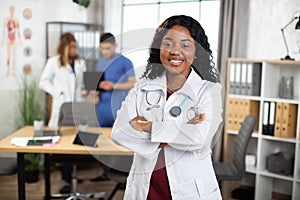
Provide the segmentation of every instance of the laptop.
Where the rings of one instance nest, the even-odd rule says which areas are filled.
[[[84,80],[84,84],[85,90],[99,90],[98,84],[99,86],[100,81],[104,81],[104,72],[84,72],[83,76]]]
[[[82,131],[79,130],[76,135],[75,140],[74,138],[73,144],[83,145],[84,146],[97,147],[97,143],[98,139],[101,134],[102,133],[98,134],[100,133],[94,133],[90,132]]]
[[[34,133],[34,137],[41,137],[56,136],[60,136],[60,129],[55,129],[57,130],[35,130]]]
[[[58,142],[60,134],[60,128],[53,130],[34,130],[34,135],[32,139],[28,140],[27,146],[41,146],[47,144],[55,143]]]

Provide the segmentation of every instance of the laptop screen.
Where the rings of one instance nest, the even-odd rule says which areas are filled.
[[[34,137],[38,137],[53,136],[60,136],[60,130],[35,130],[34,133]]]
[[[82,131],[78,131],[75,138],[73,142],[73,144],[76,144],[86,146],[97,147],[97,142],[100,135],[99,133],[94,133]]]

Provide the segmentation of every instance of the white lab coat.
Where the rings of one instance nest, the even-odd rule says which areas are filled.
[[[222,199],[213,168],[210,153],[210,144],[222,121],[222,115],[221,84],[203,80],[192,70],[188,78],[181,89],[171,95],[166,102],[166,76],[164,75],[154,80],[140,80],[129,93],[117,115],[116,121],[113,128],[112,135],[112,139],[117,143],[135,152],[134,160],[128,177],[124,200],[143,200],[147,198],[150,179],[158,157],[160,143],[168,143],[168,146],[164,148],[166,167],[172,198],[174,200],[195,200],[199,199],[214,200]],[[152,122],[152,132],[151,134],[133,129],[129,124],[130,120],[137,116],[142,116]],[[206,119],[201,124],[193,125],[185,123],[194,116],[193,112],[194,110],[197,114],[206,113]],[[181,106],[182,110],[181,114],[177,117],[172,117],[169,112],[172,107],[180,105],[187,95],[189,99]],[[158,103],[161,107],[155,106],[149,110],[149,104],[157,103],[159,91],[163,95]],[[148,91],[148,99],[145,98]]]
[[[47,126],[54,127],[58,126],[58,121],[60,108],[63,103],[66,102],[82,101],[81,90],[83,87],[83,74],[86,70],[85,64],[83,60],[76,60],[74,64],[75,72],[75,76],[72,70],[72,68],[69,64],[65,67],[62,67],[59,60],[59,56],[55,56],[48,59],[45,68],[43,72],[39,83],[39,87],[51,95],[53,99],[52,102],[51,117],[49,122]]]

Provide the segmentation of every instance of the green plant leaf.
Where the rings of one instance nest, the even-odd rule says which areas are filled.
[[[84,6],[85,8],[89,8],[88,7],[90,4],[90,0],[73,0],[73,2],[81,6]]]

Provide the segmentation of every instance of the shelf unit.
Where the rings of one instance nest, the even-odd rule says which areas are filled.
[[[240,186],[249,186],[255,188],[255,199],[260,200],[279,199],[275,197],[278,194],[289,197],[293,200],[300,200],[300,132],[299,124],[300,120],[300,101],[299,97],[300,91],[300,61],[265,60],[254,60],[239,58],[229,58],[227,64],[227,77],[230,77],[230,67],[232,63],[254,63],[261,66],[261,81],[260,96],[253,96],[234,94],[230,94],[229,89],[228,88],[226,93],[227,98],[234,98],[255,101],[259,102],[258,130],[253,133],[247,152],[256,155],[256,166],[246,166],[246,177],[238,183],[223,182],[222,185],[223,190],[222,191],[224,199],[230,198],[231,194],[230,194],[233,189]],[[263,128],[263,105],[265,101],[272,102],[279,102],[298,105],[297,110],[297,119],[295,119],[296,127],[296,136],[293,138],[282,138],[262,134]],[[278,174],[270,172],[266,169],[266,159],[268,155],[279,152],[280,151],[284,151],[292,154],[295,156],[294,163],[294,170],[292,175],[288,176]],[[228,123],[225,123],[224,134],[223,157],[225,162],[231,161],[233,156],[233,150],[235,138],[238,133],[238,130],[228,130]],[[283,99],[278,97],[280,80],[282,76],[294,76],[294,99]],[[226,113],[226,120],[229,117],[228,102],[227,100]],[[230,80],[227,80],[226,85],[230,89]]]
[[[64,33],[68,32],[72,33],[75,37],[77,41],[78,49],[78,53],[81,58],[85,60],[87,68],[87,71],[96,71],[96,65],[98,61],[101,57],[101,53],[99,47],[99,42],[100,36],[103,32],[103,27],[101,24],[83,23],[67,22],[63,22],[57,21],[59,22],[46,22],[46,57],[47,59],[52,56],[56,55],[56,51],[60,36]]]

